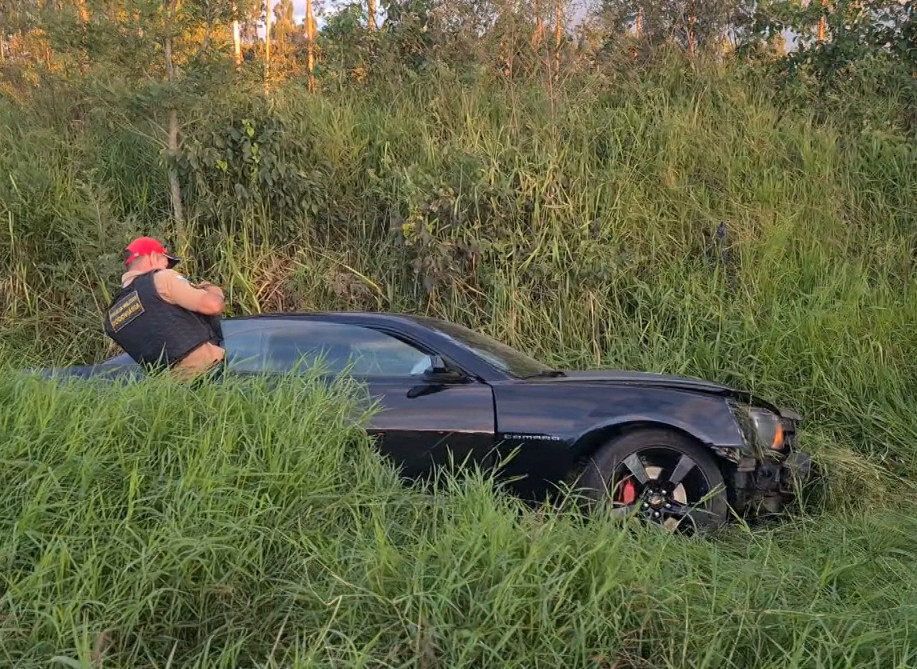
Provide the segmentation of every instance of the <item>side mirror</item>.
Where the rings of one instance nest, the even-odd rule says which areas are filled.
[[[456,382],[466,380],[464,374],[454,370],[449,369],[441,356],[437,354],[430,355],[430,366],[423,375],[425,380],[431,383]]]
[[[450,383],[466,383],[470,380],[458,371],[449,370],[441,356],[435,354],[430,356],[430,365],[423,375],[424,382],[409,389],[407,393],[409,399],[440,392],[448,388]]]
[[[440,355],[436,354],[430,356],[430,367],[426,375],[436,376],[448,373],[449,371],[445,363]]]

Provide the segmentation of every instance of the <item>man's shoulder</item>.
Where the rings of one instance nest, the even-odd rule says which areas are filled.
[[[177,282],[188,284],[189,280],[183,275],[177,272],[173,269],[162,269],[156,271],[153,275],[154,281],[159,285],[171,285]]]
[[[165,269],[158,269],[154,271],[157,276],[172,277],[187,281],[188,279],[183,275],[174,269],[170,268]]]
[[[155,285],[158,293],[165,301],[179,305],[189,309],[196,309],[200,296],[203,292],[193,285],[188,278],[172,269],[164,269],[157,272],[155,276]]]

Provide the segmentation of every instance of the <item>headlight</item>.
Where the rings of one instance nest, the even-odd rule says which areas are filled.
[[[777,451],[783,450],[785,443],[785,438],[782,419],[777,415],[766,409],[753,408],[748,410],[751,419],[754,425],[755,431],[760,444],[766,448]]]

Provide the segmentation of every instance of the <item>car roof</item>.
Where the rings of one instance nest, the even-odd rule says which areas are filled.
[[[403,312],[381,311],[356,311],[342,310],[338,311],[297,311],[285,312],[281,311],[263,312],[224,317],[224,320],[241,320],[269,318],[287,318],[292,319],[316,317],[321,318],[356,317],[377,320],[397,320],[419,322],[448,322],[442,319]]]
[[[440,318],[407,313],[386,311],[355,311],[305,311],[283,312],[265,312],[223,317],[222,321],[254,321],[266,319],[297,320],[356,321],[407,325],[425,327],[448,326],[455,327],[459,325]]]

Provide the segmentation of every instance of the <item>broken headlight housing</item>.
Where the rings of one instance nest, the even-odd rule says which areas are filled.
[[[771,410],[764,408],[733,405],[733,410],[741,425],[747,440],[757,448],[766,452],[781,453],[786,449],[787,442],[783,418]]]
[[[765,448],[774,451],[782,451],[785,446],[785,438],[783,421],[781,417],[766,409],[754,408],[749,410],[749,414],[754,425],[755,431],[760,445]]]

